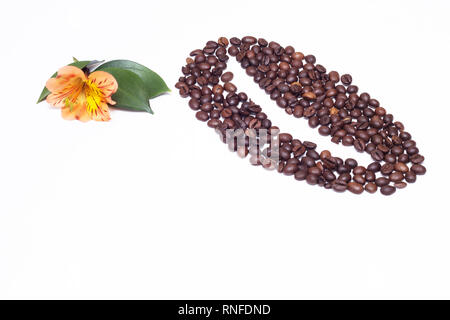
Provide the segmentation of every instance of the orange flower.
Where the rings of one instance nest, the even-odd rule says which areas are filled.
[[[75,119],[83,121],[87,121],[91,119],[98,121],[106,121],[110,120],[108,104],[113,105],[116,103],[110,98],[118,90],[118,84],[114,77],[109,73],[102,71],[95,71],[87,76],[81,69],[73,66],[65,66],[58,70],[57,76],[48,80],[46,84],[47,89],[51,92],[46,99],[48,103],[56,107],[62,108],[62,118],[71,120]]]

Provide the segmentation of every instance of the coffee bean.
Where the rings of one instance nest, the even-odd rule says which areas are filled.
[[[373,160],[378,161],[379,161],[383,160],[384,156],[383,152],[377,149],[371,152],[371,157],[372,155]]]
[[[394,187],[398,189],[401,189],[406,187],[407,185],[407,183],[403,182],[396,182],[398,183],[394,183]]]
[[[394,167],[396,171],[402,172],[404,173],[409,171],[409,169],[407,165],[401,162],[397,162],[399,163],[396,163]]]
[[[291,142],[293,138],[291,137],[293,136],[287,133],[280,133],[278,137],[281,142]]]
[[[207,121],[209,118],[209,116],[207,112],[203,111],[198,111],[196,114],[197,119],[201,121]]]
[[[411,156],[410,159],[413,164],[420,164],[424,161],[424,157],[422,155],[418,154],[415,154]]]
[[[313,92],[306,92],[301,96],[306,99],[312,100],[316,99],[316,94]]]
[[[212,119],[208,121],[207,125],[212,128],[215,128],[221,123],[220,120],[216,119]]]
[[[362,166],[357,166],[353,169],[353,173],[356,175],[362,175],[366,172],[366,168]]]
[[[224,89],[228,92],[235,92],[237,89],[235,85],[230,82],[226,82],[224,85]]]
[[[227,82],[232,81],[233,77],[233,73],[231,72],[226,72],[221,76],[221,80],[224,82]]]
[[[393,195],[391,194],[395,193],[396,189],[395,187],[388,185],[386,185],[381,187],[380,192],[384,195]]]
[[[250,44],[254,44],[258,41],[257,40],[255,37],[251,36],[246,36],[242,38],[242,42],[245,43]]]
[[[414,183],[416,180],[416,175],[413,171],[409,171],[405,173],[405,180],[409,183]]]
[[[364,190],[362,185],[356,182],[349,182],[347,185],[347,189],[353,193],[357,194],[361,194],[363,191]]]
[[[368,170],[373,171],[371,172],[376,172],[380,171],[381,167],[380,163],[378,162],[374,162],[370,164],[369,165],[367,169]]]
[[[411,166],[411,170],[417,175],[422,175],[426,173],[426,169],[423,165],[419,164],[414,164]]]
[[[375,183],[371,182],[370,182],[365,185],[365,190],[370,193],[375,193],[377,190],[377,185]]]
[[[334,181],[336,178],[335,174],[331,171],[327,169],[324,169],[324,170],[322,174],[324,178],[328,181]]]
[[[341,76],[341,82],[345,85],[347,86],[351,84],[352,83],[352,79],[351,75],[347,74],[345,74]]]
[[[364,185],[366,181],[366,179],[361,175],[354,175],[353,178],[354,181],[362,185]]]
[[[284,167],[283,172],[286,175],[291,175],[295,174],[298,170],[298,168],[297,164],[289,164]]]
[[[300,169],[296,172],[295,173],[295,179],[301,181],[301,180],[305,180],[308,173],[306,168],[301,168],[303,169],[298,168]]]
[[[329,77],[330,81],[334,82],[338,82],[339,80],[339,76],[338,72],[334,71],[332,71],[329,73]]]
[[[320,126],[318,130],[320,135],[325,136],[329,135],[330,133],[330,128],[327,126]]]
[[[390,181],[395,182],[400,182],[404,177],[402,173],[398,171],[393,171],[395,172],[392,172],[389,176]]]
[[[229,43],[228,39],[225,37],[221,37],[218,39],[218,43],[220,46],[227,47]]]
[[[360,139],[356,139],[353,144],[355,148],[358,152],[363,152],[365,150],[365,146],[364,142]]]
[[[347,182],[340,180],[335,180],[332,185],[333,190],[337,192],[345,192],[343,191],[347,190]]]
[[[307,183],[311,185],[314,185],[318,183],[318,176],[313,174],[308,174],[306,178]]]
[[[380,170],[383,175],[388,175],[392,173],[394,169],[394,165],[390,164],[391,163],[387,163],[383,165]]]
[[[384,177],[380,177],[376,179],[375,182],[378,187],[381,187],[389,184],[390,180]]]

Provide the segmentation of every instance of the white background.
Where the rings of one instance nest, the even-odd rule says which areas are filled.
[[[264,298],[271,299],[360,298],[450,298],[450,240],[448,147],[450,30],[448,1],[258,1],[125,1],[11,1],[3,5],[0,20],[1,45],[0,170],[0,298],[181,298]],[[339,194],[251,165],[221,145],[214,131],[195,119],[194,113],[175,90],[151,101],[154,115],[113,110],[110,123],[64,121],[57,110],[35,102],[49,75],[75,57],[79,59],[131,59],[148,66],[160,74],[172,89],[181,73],[180,69],[190,51],[222,36],[256,35],[316,56],[327,69],[352,74],[355,84],[378,99],[411,132],[426,160],[427,174],[393,196]],[[342,157],[355,157],[367,166],[370,156],[332,143],[307,126],[307,122],[285,115],[232,60],[228,68],[236,74],[236,84],[264,108],[275,124],[303,140],[310,140]]]

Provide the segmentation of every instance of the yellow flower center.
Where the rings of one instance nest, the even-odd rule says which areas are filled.
[[[101,90],[97,87],[97,85],[90,80],[85,80],[84,85],[84,89],[86,100],[86,107],[89,114],[96,114],[100,104],[101,104],[103,95],[102,94]]]

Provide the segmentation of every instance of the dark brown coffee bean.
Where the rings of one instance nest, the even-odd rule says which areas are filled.
[[[283,173],[286,175],[291,175],[295,174],[298,170],[298,168],[297,164],[287,164],[283,169]]]
[[[356,182],[349,182],[347,185],[347,189],[353,193],[357,194],[361,194],[363,191],[364,190],[362,185]]]
[[[417,175],[422,175],[426,173],[426,169],[423,165],[419,164],[414,164],[411,166],[411,170]]]
[[[384,156],[383,152],[377,149],[371,152],[371,157],[372,155],[373,160],[378,161],[379,161],[383,160]]]
[[[356,175],[362,175],[366,172],[366,168],[362,166],[357,166],[353,169],[353,173]]]
[[[281,142],[291,142],[292,140],[292,135],[291,135],[287,133],[280,133],[278,137]]]
[[[212,119],[208,121],[207,125],[212,128],[215,128],[221,123],[220,120],[216,119]]]
[[[393,195],[391,194],[395,193],[396,189],[395,187],[388,185],[386,185],[381,187],[380,192],[384,195]]]
[[[365,150],[365,146],[364,142],[360,139],[356,139],[353,144],[355,148],[358,152],[363,152]],[[382,159],[381,157],[380,161]],[[379,161],[378,159],[377,161]]]
[[[392,173],[394,169],[394,165],[393,165],[390,163],[385,163],[381,168],[380,170],[383,175],[388,175]]]
[[[341,76],[341,82],[345,85],[347,86],[351,84],[352,83],[352,79],[351,75],[347,74],[345,74]]]
[[[398,171],[393,171],[395,172],[392,172],[389,176],[390,181],[395,182],[399,182],[404,179],[403,173],[402,173]]]
[[[377,185],[375,183],[371,182],[370,182],[365,185],[365,190],[370,193],[375,193],[377,190]]]
[[[380,177],[376,179],[375,182],[378,187],[381,187],[389,184],[390,180],[384,177]]]
[[[347,190],[347,182],[340,180],[335,180],[332,185],[333,190],[337,192],[343,192]]]
[[[406,187],[407,185],[407,183],[403,182],[396,182],[398,183],[394,183],[394,187],[398,189],[402,189]]]
[[[232,72],[226,72],[221,76],[221,80],[224,82],[228,82],[232,81],[233,77],[234,77]]]
[[[396,163],[394,167],[396,171],[402,172],[404,173],[409,171],[409,169],[407,165],[401,162],[397,162],[399,163]]]
[[[255,37],[251,36],[246,36],[242,38],[242,42],[245,43],[250,44],[254,44],[258,41],[257,40]]]
[[[424,161],[424,157],[422,155],[418,154],[414,154],[414,155],[410,157],[411,162],[414,164],[420,164]]]
[[[361,175],[354,175],[353,180],[358,183],[362,185],[364,185],[366,181],[366,179]]]
[[[306,178],[307,183],[311,185],[314,185],[318,183],[318,176],[313,174],[308,174]]]
[[[209,118],[209,116],[207,112],[203,111],[198,111],[196,114],[196,118],[201,121],[207,121]]]
[[[295,179],[301,181],[301,180],[305,180],[307,175],[307,171],[306,169],[304,170],[299,170],[296,172],[295,173]]]
[[[413,171],[409,171],[405,173],[405,180],[409,183],[414,183],[416,180],[416,175]]]
[[[381,164],[378,162],[374,162],[368,165],[367,170],[369,170],[373,172],[377,172],[380,171],[381,167]]]
[[[314,149],[318,146],[314,143],[309,141],[304,141],[303,144],[307,149]]]
[[[329,73],[329,77],[330,81],[334,82],[338,82],[339,80],[339,76],[338,72],[334,71],[332,71]]]

